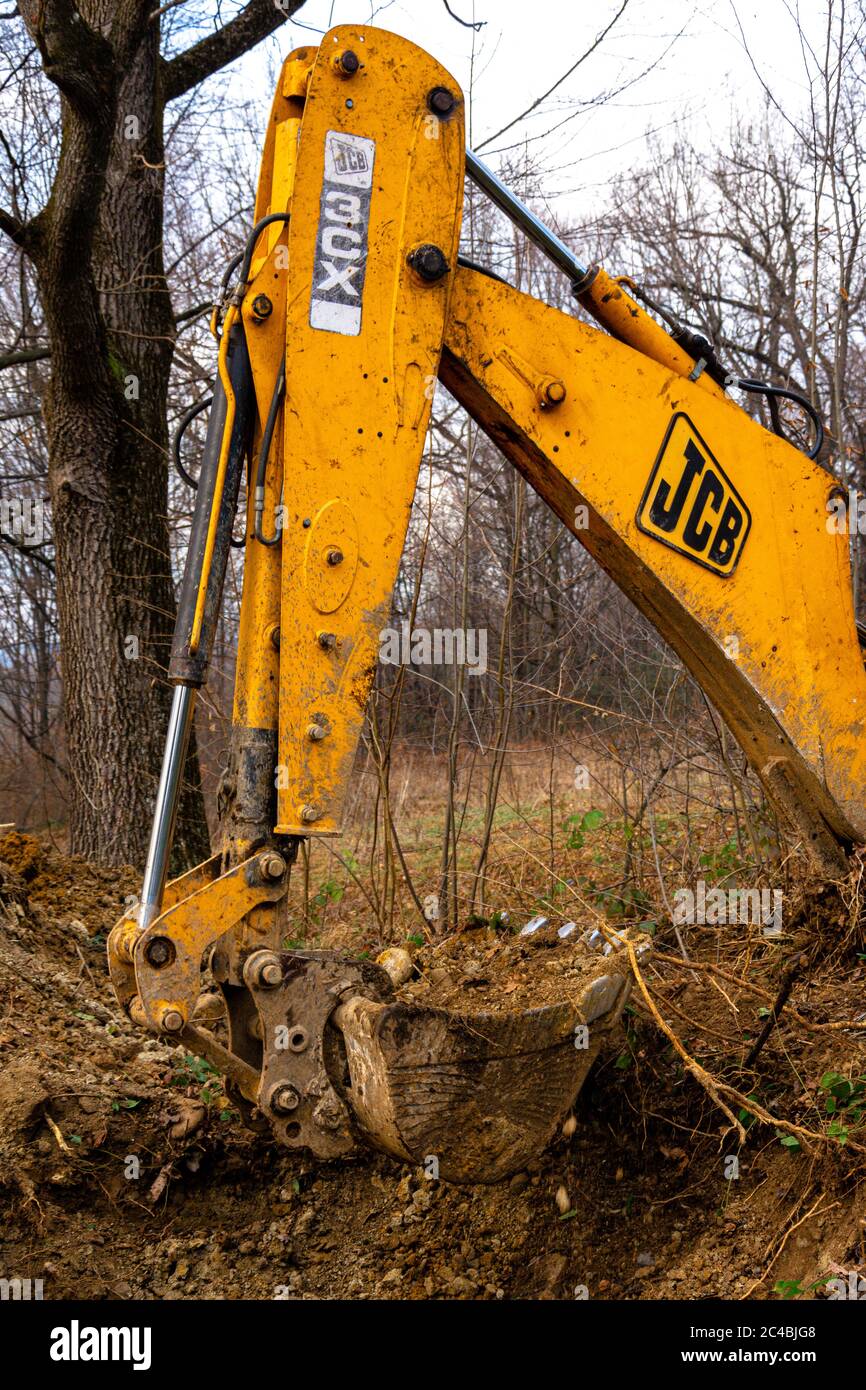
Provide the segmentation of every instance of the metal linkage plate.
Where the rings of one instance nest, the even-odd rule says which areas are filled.
[[[245,976],[261,1020],[263,1063],[258,1105],[268,1117],[277,1138],[291,1148],[309,1148],[318,1158],[332,1158],[348,1153],[356,1144],[347,1108],[336,1087],[342,1085],[346,1059],[338,1036],[328,1019],[343,999],[360,994],[373,1001],[387,1002],[392,996],[392,986],[386,973],[370,962],[348,960],[336,952],[259,952],[248,961]]]

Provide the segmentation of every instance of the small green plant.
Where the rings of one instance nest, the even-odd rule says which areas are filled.
[[[339,902],[344,894],[344,886],[331,876],[320,884],[314,895],[310,899],[310,915],[314,917],[323,912],[330,902]]]
[[[116,1099],[111,1102],[111,1110],[116,1113],[122,1110],[130,1110],[135,1108],[141,1103],[140,1099],[125,1097],[120,1099]]]
[[[585,842],[586,833],[596,830],[604,823],[604,814],[599,810],[593,809],[582,814],[576,814],[568,816],[561,827],[567,832],[566,847],[570,849],[577,849],[582,848]]]
[[[861,1125],[866,1113],[866,1076],[860,1076],[852,1080],[835,1071],[829,1071],[822,1076],[819,1085],[824,1094],[824,1106],[826,1114],[833,1117],[828,1127],[828,1135],[841,1144],[846,1144],[851,1130]]]
[[[616,1059],[614,1065],[619,1070],[625,1071],[633,1064],[635,1051],[638,1043],[636,1016],[631,1006],[627,1005],[624,1012],[625,1017],[630,1015],[626,1024],[625,1039],[628,1050],[621,1053]]]
[[[777,1130],[776,1135],[781,1146],[793,1151],[801,1150],[801,1145],[799,1139],[794,1135],[788,1134],[783,1131]]]
[[[747,1131],[754,1122],[756,1118],[755,1114],[745,1108],[740,1108],[737,1117],[740,1122]],[[747,1097],[748,1100],[758,1100],[758,1092],[752,1092]]]
[[[830,1277],[825,1277],[812,1283],[804,1288],[798,1280],[776,1280],[773,1290],[785,1301],[806,1295],[826,1286]]]
[[[171,1083],[185,1088],[194,1085],[204,1086],[218,1075],[216,1068],[204,1058],[198,1057],[188,1053],[184,1058],[174,1064],[171,1076]]]
[[[744,867],[736,839],[732,839],[722,844],[702,853],[699,858],[699,862],[703,871],[705,881],[715,883],[731,877]]]

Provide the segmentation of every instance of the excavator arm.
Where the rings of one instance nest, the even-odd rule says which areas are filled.
[[[624,283],[583,265],[465,149],[462,96],[450,75],[414,44],[377,29],[342,26],[286,59],[268,123],[252,236],[229,272],[214,317],[218,365],[169,674],[176,688],[141,901],[113,930],[107,949],[117,997],[141,1025],[180,1039],[215,1063],[251,1123],[268,1121],[281,1142],[332,1158],[363,1139],[409,1162],[435,1160],[443,1178],[491,1181],[517,1169],[549,1140],[628,997],[628,968],[606,955],[576,998],[529,1013],[460,1016],[400,1002],[385,968],[332,953],[281,949],[288,877],[302,839],[337,835],[407,528],[437,377],[679,654],[738,739],[758,775],[823,866],[838,873],[848,849],[866,836],[861,716],[866,688],[853,610],[846,539],[827,528],[827,503],[840,489],[826,469],[753,420],[725,394],[726,374],[703,339],[659,325]],[[220,789],[221,844],[210,860],[169,884],[166,870],[195,690],[205,682],[241,482],[247,472],[245,561],[229,764]],[[598,328],[532,299],[458,257],[465,172],[553,258]],[[216,1036],[201,989],[205,966],[221,990],[225,1035]]]

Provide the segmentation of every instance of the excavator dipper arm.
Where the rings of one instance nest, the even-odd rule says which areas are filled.
[[[376,29],[342,26],[285,60],[268,127],[252,231],[236,284],[214,312],[220,359],[169,673],[176,691],[141,901],[112,931],[108,959],[119,999],[140,1024],[176,1037],[223,1068],[233,1095],[251,1123],[269,1122],[281,1142],[333,1158],[362,1138],[409,1162],[435,1160],[442,1178],[491,1181],[517,1169],[549,1140],[626,1001],[628,968],[606,955],[576,998],[525,1014],[460,1016],[399,1002],[386,970],[333,953],[282,950],[289,872],[302,838],[338,835],[382,630],[387,622],[438,377],[680,655],[741,743],[753,766],[815,854],[835,870],[866,830],[861,719],[866,690],[854,620],[846,542],[826,528],[827,501],[839,487],[824,469],[750,419],[730,398],[708,344],[665,331],[617,280],[584,266],[465,149],[462,96],[450,75],[413,43]],[[195,690],[205,681],[244,467],[247,484],[245,559],[230,754],[220,790],[221,842],[211,859],[167,885],[168,851]],[[579,301],[602,326],[593,328],[458,262],[464,171],[510,213],[571,279]],[[205,966],[221,992],[223,1037],[208,1028],[214,997],[200,994]]]

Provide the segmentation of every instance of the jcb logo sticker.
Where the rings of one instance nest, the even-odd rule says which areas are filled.
[[[315,329],[356,337],[361,331],[363,293],[366,269],[375,141],[360,136],[329,131],[326,136],[324,170],[310,308],[310,325]]]
[[[637,523],[640,530],[723,577],[729,577],[736,567],[751,525],[751,516],[745,503],[687,416],[677,413],[670,424],[637,513]]]

